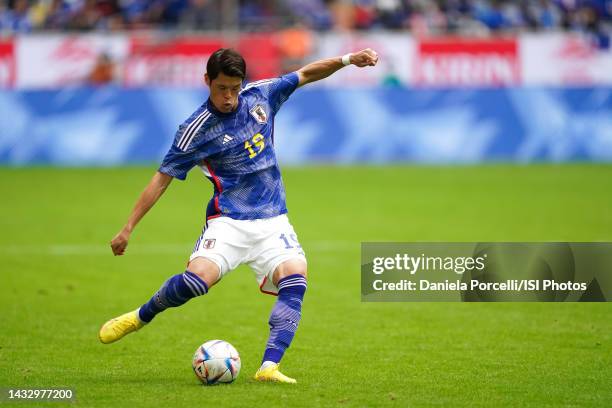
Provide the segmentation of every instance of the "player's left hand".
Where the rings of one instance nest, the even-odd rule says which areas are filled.
[[[355,65],[358,67],[375,66],[378,61],[378,54],[373,50],[369,48],[351,54],[350,59],[351,64]]]

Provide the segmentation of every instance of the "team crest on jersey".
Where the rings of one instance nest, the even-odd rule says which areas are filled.
[[[250,110],[251,115],[255,118],[257,122],[261,124],[265,124],[267,121],[267,115],[262,105],[256,105],[255,107]]]
[[[207,249],[211,249],[214,248],[216,240],[217,239],[205,239],[203,243],[203,248]]]

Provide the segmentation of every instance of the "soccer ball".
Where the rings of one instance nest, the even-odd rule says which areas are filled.
[[[219,383],[230,383],[237,378],[241,367],[241,361],[237,350],[228,342],[221,340],[210,340],[201,345],[196,351],[193,357],[192,367],[197,377],[206,385],[211,385]]]

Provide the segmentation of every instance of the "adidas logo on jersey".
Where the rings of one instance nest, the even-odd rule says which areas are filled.
[[[225,134],[223,138],[223,144],[226,144],[233,140],[233,137],[229,136],[231,135]]]

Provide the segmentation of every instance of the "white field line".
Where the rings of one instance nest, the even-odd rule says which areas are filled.
[[[8,245],[0,246],[0,255],[34,255],[36,254],[54,256],[67,256],[71,255],[94,256],[103,256],[112,255],[110,245],[96,244],[64,244],[50,245],[10,244]],[[193,248],[194,243],[178,244],[145,244],[133,243],[128,246],[125,254],[146,255],[190,255]],[[360,250],[360,242],[342,241],[315,241],[304,245],[304,249],[308,255],[309,251],[316,252],[336,252],[343,251],[348,252]]]

